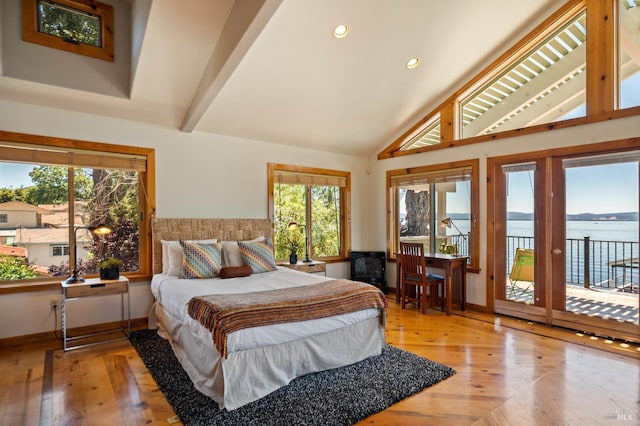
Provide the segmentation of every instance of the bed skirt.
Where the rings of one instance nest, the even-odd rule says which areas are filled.
[[[212,335],[198,322],[190,318],[182,323],[167,313],[159,303],[155,303],[155,314],[160,336],[169,340],[176,356],[198,390],[216,401],[221,409],[231,410],[261,398],[286,385],[295,378],[306,374],[349,365],[375,355],[380,354],[386,342],[384,330],[378,317],[371,318],[336,330],[282,344],[231,352],[226,359],[222,358],[214,347]]]

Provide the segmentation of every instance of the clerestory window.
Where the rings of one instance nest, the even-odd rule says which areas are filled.
[[[578,125],[637,114],[640,101],[640,0],[587,1],[583,0],[570,0],[544,22],[446,100],[403,134],[377,156],[380,159],[429,151],[469,143],[478,143],[501,138],[553,130],[558,127],[555,123],[573,119],[569,125]],[[443,127],[436,129],[441,141],[435,142],[432,125],[442,116]],[[618,17],[614,23],[610,16]]]
[[[114,61],[113,48],[113,6],[91,0],[22,0],[23,40],[49,47],[109,61]]]

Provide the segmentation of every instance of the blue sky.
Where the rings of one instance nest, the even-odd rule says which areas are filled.
[[[600,166],[578,167],[566,169],[566,214],[593,213],[629,212],[638,211],[638,162]],[[511,175],[509,185],[509,210],[529,213],[533,211],[533,199],[529,173],[534,172],[519,172]]]

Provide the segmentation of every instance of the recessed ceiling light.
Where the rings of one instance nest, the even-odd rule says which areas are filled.
[[[345,25],[341,25],[343,24],[336,26],[334,30],[334,37],[339,38],[345,38],[348,32],[348,27]]]
[[[406,65],[407,68],[410,69],[416,68],[419,64],[419,59],[414,57],[414,58],[409,59]]]

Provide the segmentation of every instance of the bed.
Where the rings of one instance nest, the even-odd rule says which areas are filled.
[[[157,219],[153,222],[153,275],[151,287],[155,302],[149,316],[151,327],[158,328],[158,333],[170,342],[176,356],[198,390],[216,401],[221,409],[232,410],[263,397],[302,375],[351,364],[381,353],[385,343],[384,323],[386,303],[382,292],[366,284],[306,273],[283,267],[257,272],[251,258],[245,257],[247,247],[269,247],[272,226],[268,220],[250,219]],[[350,311],[317,310],[320,314],[298,321],[297,310],[285,315],[271,313],[271,317],[290,317],[289,323],[268,322],[270,316],[261,311],[255,313],[253,327],[228,328],[222,338],[219,326],[212,330],[211,324],[198,315],[212,312],[205,303],[221,303],[227,299],[237,302],[238,298],[260,301],[271,295],[288,295],[347,288],[352,285],[357,292],[367,292],[369,297],[380,297],[377,305]],[[212,278],[187,279],[179,277],[189,273],[183,269],[176,277],[177,247],[183,240],[182,261],[191,259],[190,246],[183,241],[196,241],[193,246],[200,248],[219,245],[221,249],[220,260],[226,271],[244,269],[244,276],[221,278],[219,272]],[[336,297],[332,309],[344,306]],[[247,276],[246,263],[252,264],[253,270]],[[238,258],[237,247],[242,247],[242,257]],[[371,289],[379,294],[371,295]]]

